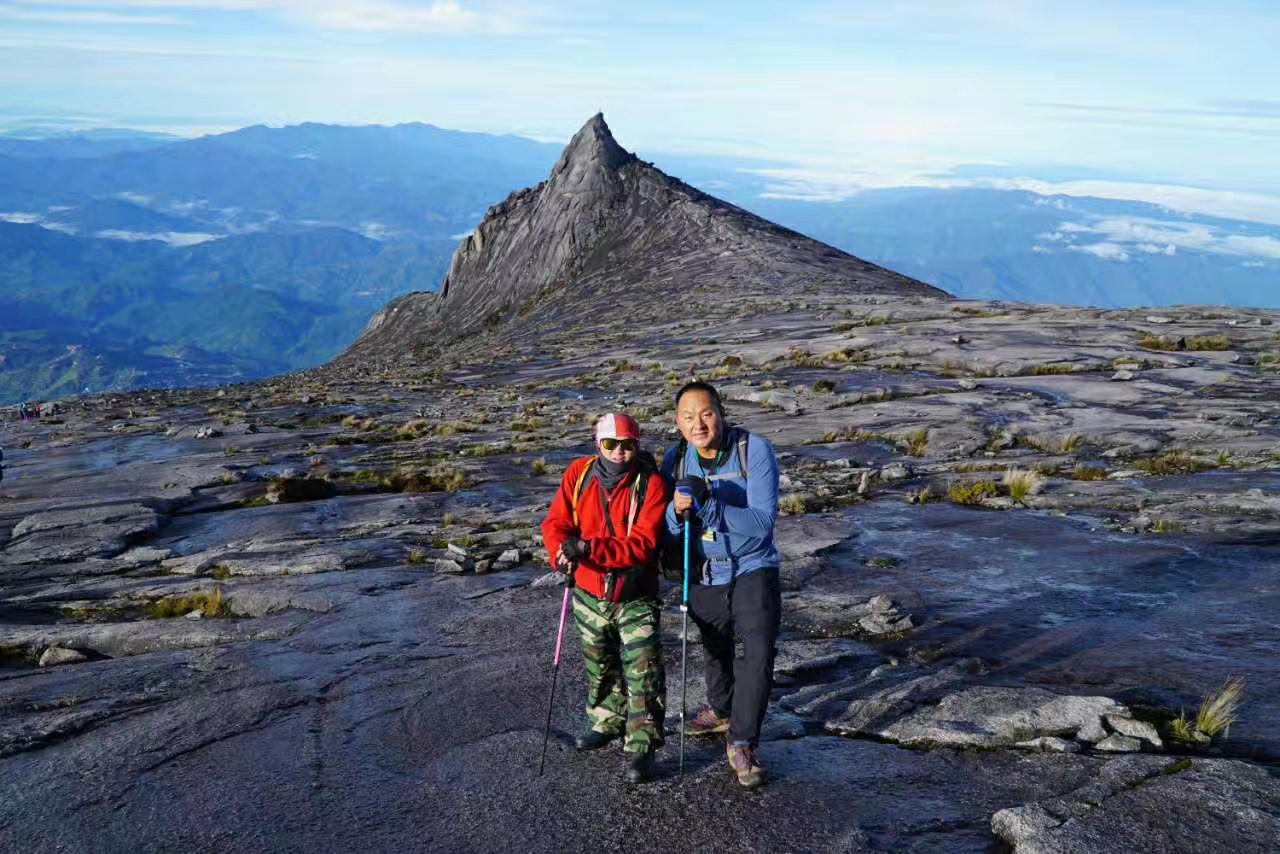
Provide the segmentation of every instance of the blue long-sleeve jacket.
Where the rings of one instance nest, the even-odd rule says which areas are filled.
[[[697,563],[702,567],[702,582],[714,585],[728,584],[736,577],[763,567],[779,567],[780,560],[773,536],[778,513],[779,471],[773,446],[758,434],[750,433],[747,446],[747,478],[743,481],[739,470],[737,443],[745,429],[732,426],[726,438],[729,455],[717,472],[718,478],[708,481],[709,496],[693,521]],[[687,444],[685,452],[684,476],[704,476],[695,447]],[[674,478],[680,444],[668,450],[661,467],[665,475]],[[676,518],[673,501],[666,508],[667,528],[673,534],[681,534],[684,524]]]

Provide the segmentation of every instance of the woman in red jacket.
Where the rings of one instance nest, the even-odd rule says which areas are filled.
[[[663,743],[665,678],[660,643],[660,603],[658,599],[658,553],[669,489],[649,457],[639,452],[640,427],[634,418],[621,412],[603,415],[595,427],[596,456],[577,459],[569,466],[542,526],[543,540],[555,568],[574,574],[574,616],[582,642],[587,685],[586,708],[588,727],[575,741],[578,750],[595,750],[622,736],[629,759],[627,779],[638,783],[651,776],[654,753]]]

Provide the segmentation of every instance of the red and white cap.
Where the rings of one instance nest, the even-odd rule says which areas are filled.
[[[641,434],[640,427],[637,421],[630,415],[623,413],[607,413],[598,420],[595,429],[595,435],[596,441],[606,438],[639,440]]]

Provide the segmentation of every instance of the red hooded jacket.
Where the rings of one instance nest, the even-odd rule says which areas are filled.
[[[577,501],[578,522],[574,521],[573,493],[586,467],[592,464],[594,457],[583,457],[573,461],[566,472],[541,528],[545,546],[552,563],[562,543],[571,538],[581,538],[589,543],[589,556],[580,563],[575,573],[575,584],[597,598],[622,601],[656,594],[658,589],[658,550],[665,528],[665,509],[671,493],[663,477],[656,471],[638,466],[626,475],[608,497],[608,510],[613,532],[606,523],[599,479],[589,476]],[[642,504],[631,519],[637,472],[647,479]],[[606,596],[609,572],[614,574],[612,595]]]

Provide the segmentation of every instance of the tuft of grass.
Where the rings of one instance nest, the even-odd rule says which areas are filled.
[[[927,486],[908,492],[907,497],[907,503],[912,504],[926,504],[938,500],[938,496],[936,496],[931,487]]]
[[[982,480],[971,483],[958,483],[950,486],[947,493],[948,500],[954,503],[968,505],[979,505],[986,499],[996,497],[999,491],[995,481]]]
[[[455,420],[436,425],[434,431],[437,435],[444,436],[448,436],[460,433],[464,433],[475,432],[477,428],[473,424],[468,422]]]
[[[460,469],[444,467],[430,470],[413,469],[397,471],[388,476],[383,482],[386,487],[396,492],[424,493],[433,492],[456,492],[468,486],[470,482],[466,472]]]
[[[1196,729],[1213,739],[1221,734],[1227,734],[1231,725],[1237,720],[1239,708],[1245,687],[1244,679],[1229,679],[1217,693],[1203,698],[1195,719]]]
[[[1063,438],[1060,445],[1060,453],[1065,454],[1072,454],[1079,450],[1082,444],[1083,438],[1079,434],[1071,433]]]
[[[1071,374],[1076,372],[1075,366],[1071,364],[1053,363],[1034,365],[1029,370],[1030,375],[1035,376],[1054,375]]]
[[[430,423],[425,419],[413,419],[396,428],[394,432],[395,439],[400,441],[420,439],[430,431]]]
[[[476,444],[470,445],[464,448],[459,452],[462,456],[471,457],[484,457],[500,455],[510,453],[515,449],[510,443],[500,442],[493,444]]]
[[[1173,740],[1189,744],[1204,740],[1197,737],[1197,731],[1193,720],[1187,717],[1184,711],[1180,711],[1178,715],[1169,722],[1168,733]]]
[[[1045,482],[1044,476],[1034,471],[1022,470],[1010,468],[1005,471],[1002,482],[1012,498],[1017,502],[1025,504],[1027,498],[1038,493],[1042,489]]]
[[[1172,451],[1153,458],[1134,460],[1132,464],[1133,468],[1158,476],[1194,473],[1209,470],[1212,466],[1205,462],[1195,458],[1188,451]]]
[[[532,476],[541,476],[546,474],[547,470],[547,462],[544,456],[533,460],[530,466],[530,471]]]
[[[1186,349],[1192,351],[1224,351],[1231,348],[1231,341],[1223,334],[1211,336],[1191,337],[1186,340]]]
[[[1086,481],[1099,481],[1107,479],[1107,473],[1106,469],[1100,467],[1086,466],[1078,466],[1066,474],[1073,480]]]
[[[808,502],[805,496],[800,494],[790,494],[779,499],[779,511],[786,515],[803,515],[807,510],[808,506]]]
[[[917,457],[921,457],[925,455],[927,449],[929,437],[929,432],[928,428],[921,428],[904,435],[900,441],[904,443],[908,454]]]
[[[836,385],[834,381],[827,379],[820,379],[815,382],[813,386],[813,391],[821,393],[830,393],[834,392]]]
[[[413,565],[420,565],[425,563],[429,557],[425,550],[415,548],[409,550],[407,558],[408,562]]]
[[[153,619],[163,619],[183,616],[197,611],[207,618],[231,617],[232,613],[221,587],[217,587],[210,591],[199,591],[183,596],[164,597],[149,604],[145,610],[146,615]]]
[[[1184,524],[1165,519],[1154,520],[1151,526],[1150,531],[1154,533],[1174,533],[1181,532],[1185,530]]]
[[[1151,333],[1145,333],[1140,337],[1139,345],[1145,349],[1167,351],[1176,350],[1177,346],[1175,341],[1163,335],[1155,335]]]

